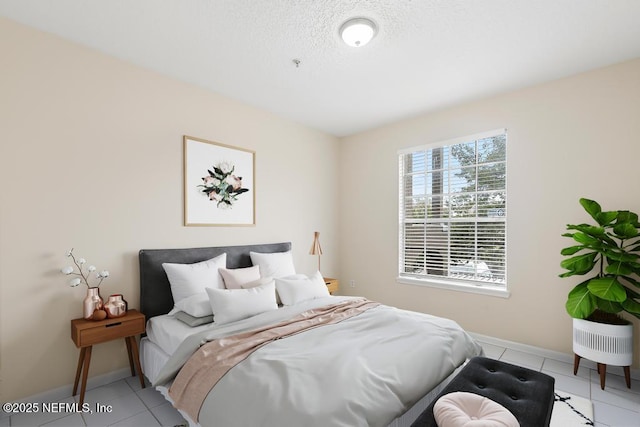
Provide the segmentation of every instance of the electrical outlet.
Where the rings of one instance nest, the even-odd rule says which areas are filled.
[[[351,280],[350,279],[349,284],[351,288],[355,288],[356,284],[355,280]]]

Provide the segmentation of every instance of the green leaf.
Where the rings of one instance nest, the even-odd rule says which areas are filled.
[[[566,226],[568,230],[575,230],[580,231],[591,236],[598,237],[602,237],[605,233],[605,229],[602,227],[598,227],[586,224],[582,224],[574,225],[570,224]]]
[[[568,313],[571,317],[585,319],[596,309],[596,299],[589,291],[587,287],[587,282],[583,282],[572,289],[569,293],[565,307]]]
[[[581,198],[579,201],[580,203],[587,212],[594,220],[598,221],[598,216],[601,212],[602,210],[600,205],[596,202],[592,200],[584,198]]]
[[[605,212],[601,212],[596,215],[596,221],[602,226],[610,224],[613,221],[618,218],[618,212],[616,211],[609,211]]]
[[[613,230],[617,237],[624,239],[632,238],[638,235],[638,231],[632,224],[628,223],[622,223],[614,226]]]
[[[604,249],[604,253],[607,258],[607,260],[610,264],[614,261],[617,261],[631,263],[635,262],[640,256],[636,254],[621,252],[618,250],[614,250]]]
[[[622,210],[617,212],[618,213],[617,218],[617,224],[626,223],[634,224],[634,223],[638,222],[638,215],[634,213],[627,210]]]
[[[577,233],[570,234],[565,236],[574,238],[578,242],[587,244],[591,246],[598,247],[602,246],[603,242],[608,243],[612,246],[618,247],[618,243],[608,235],[603,227],[596,227],[591,225],[585,224],[573,225],[568,223],[567,228],[569,230],[576,230],[594,238],[590,239],[580,235],[576,236]]]
[[[630,298],[628,298],[621,304],[623,309],[632,314],[637,315],[635,316],[640,315],[640,303],[639,303],[634,300]]]
[[[593,267],[595,263],[594,261],[596,256],[597,256],[597,252],[591,252],[576,256],[563,260],[560,265],[563,268],[569,270],[575,274],[584,274],[590,271]]]
[[[623,302],[627,297],[626,291],[624,286],[618,282],[616,277],[608,277],[595,278],[588,281],[587,288],[592,294],[607,301],[619,302]]]
[[[607,274],[621,275],[625,275],[633,273],[633,269],[629,267],[627,263],[621,262],[613,262],[608,265],[605,270]]]
[[[601,246],[601,242],[599,239],[589,235],[582,232],[578,232],[573,234],[573,236],[574,240],[585,245],[598,247]]]
[[[612,314],[618,313],[623,310],[623,306],[620,303],[608,301],[600,298],[596,298],[596,302],[597,308],[605,312],[610,313],[614,313]]]
[[[572,247],[568,247],[561,250],[561,255],[568,256],[572,255],[580,251],[581,250],[587,248],[584,246],[570,246]]]
[[[626,264],[633,270],[633,272],[636,276],[640,276],[640,264],[639,264],[636,262],[630,262]]]
[[[576,275],[577,273],[573,271],[569,271],[567,272],[566,272],[559,274],[559,277],[562,278],[570,277]]]

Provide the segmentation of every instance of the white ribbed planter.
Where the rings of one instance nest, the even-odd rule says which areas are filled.
[[[622,366],[626,367],[632,365],[633,355],[633,325],[612,325],[573,318],[573,350],[575,354],[595,362],[606,365]]]

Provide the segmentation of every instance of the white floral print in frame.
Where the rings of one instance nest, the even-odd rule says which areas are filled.
[[[189,226],[255,226],[255,151],[222,144],[184,135],[184,225]]]

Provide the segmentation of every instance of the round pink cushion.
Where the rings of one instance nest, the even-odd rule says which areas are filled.
[[[519,427],[518,421],[512,413],[500,404],[487,398],[473,393],[461,392],[454,392],[445,395],[439,398],[434,405],[433,411],[436,422],[439,427]]]

